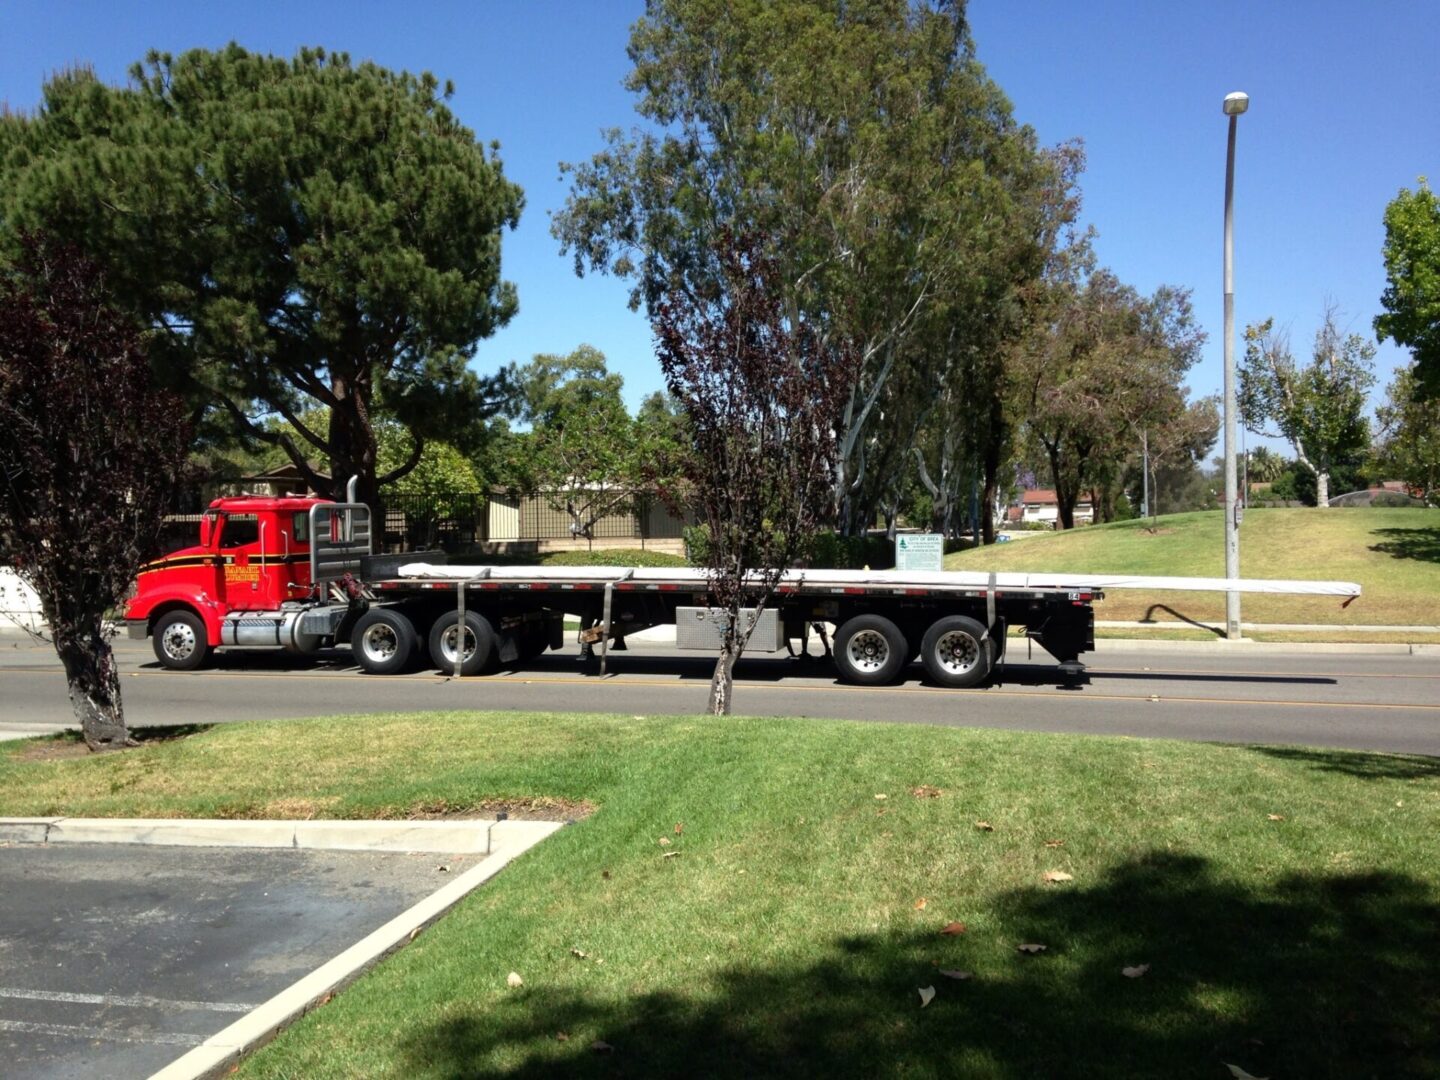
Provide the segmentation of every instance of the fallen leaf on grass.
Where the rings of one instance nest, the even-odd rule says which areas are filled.
[[[980,831],[987,832],[993,832],[994,828],[992,824],[987,821],[975,821],[975,828]]]
[[[1033,943],[1023,943],[1016,946],[1017,951],[1032,955],[1046,951],[1048,947],[1046,945]]]
[[[914,902],[914,910],[922,910],[928,905],[928,900],[924,897],[920,897]]]
[[[925,1007],[936,997],[936,992],[933,986],[919,988],[918,991],[921,1002],[921,1008]]]
[[[973,973],[968,971],[949,969],[940,969],[938,973],[945,977],[956,980],[967,980],[973,978]]]
[[[666,859],[677,856],[682,853],[679,851],[670,851],[662,854],[662,859]]]
[[[1059,839],[1054,839],[1052,840],[1048,840],[1044,842],[1044,847],[1049,848],[1058,848],[1063,846],[1064,841]]]
[[[667,837],[662,836],[658,838],[658,842],[660,846],[671,846],[671,840]]]
[[[1269,1080],[1269,1078],[1263,1077],[1256,1077],[1246,1071],[1238,1066],[1226,1062],[1226,1066],[1230,1071],[1234,1080]]]
[[[597,1039],[591,1043],[591,1050],[597,1053],[608,1053],[613,1051],[614,1047],[602,1040]]]
[[[943,936],[957,936],[966,932],[966,927],[964,923],[956,921],[952,921],[942,928],[938,933]]]
[[[588,954],[577,947],[573,947],[570,951],[572,955],[582,960],[587,958]]]
[[[683,823],[677,822],[674,827],[674,834],[678,836],[683,833]]]
[[[1284,821],[1285,819],[1284,815],[1277,814],[1271,813],[1272,814],[1267,814],[1267,818],[1272,821]]]
[[[886,800],[889,796],[883,793],[882,793],[878,793],[873,796],[877,800]]]
[[[609,880],[611,877],[611,873],[609,869],[603,869],[601,873],[602,879]]]
[[[1150,964],[1140,964],[1122,968],[1121,974],[1128,978],[1138,978],[1144,975],[1150,968]]]
[[[556,1041],[560,1042],[564,1042],[568,1041],[570,1036],[564,1031],[558,1031],[555,1036]]]
[[[931,785],[920,785],[911,789],[911,794],[917,798],[935,798],[942,795],[942,790]]]
[[[522,977],[516,972],[512,971],[507,977],[507,985],[512,988],[517,988],[524,985]]]
[[[1041,879],[1047,883],[1058,883],[1069,882],[1074,880],[1072,875],[1062,871],[1053,870],[1044,872]]]
[[[421,927],[414,927],[408,935],[408,941],[413,942],[419,935],[422,929]]]

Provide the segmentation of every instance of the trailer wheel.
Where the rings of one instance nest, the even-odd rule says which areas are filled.
[[[163,615],[155,621],[152,643],[155,655],[162,666],[174,670],[195,670],[204,665],[209,658],[211,651],[203,621],[194,613],[187,610],[174,610]]]
[[[461,663],[461,676],[472,676],[481,673],[490,661],[495,645],[495,631],[487,618],[477,612],[466,610],[465,615],[464,642]],[[429,637],[429,653],[434,664],[444,674],[454,674],[457,655],[457,613],[452,611],[440,616],[432,627]]]
[[[351,633],[352,650],[361,668],[371,674],[387,675],[402,672],[408,666],[416,645],[416,632],[409,618],[395,609],[374,607],[360,617]]]
[[[966,616],[949,616],[937,620],[924,635],[921,650],[921,658],[925,670],[931,679],[945,686],[959,688],[971,687],[980,683],[989,675],[996,652],[995,643],[985,635],[984,626]]]
[[[904,635],[892,621],[879,615],[868,614],[852,617],[837,630],[834,648],[835,664],[843,680],[864,685],[881,685],[894,681],[908,661],[909,647]]]

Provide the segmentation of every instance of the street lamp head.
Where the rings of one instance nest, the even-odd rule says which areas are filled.
[[[1248,109],[1249,99],[1246,93],[1237,91],[1226,95],[1223,102],[1223,111],[1228,116],[1237,116],[1243,114]]]

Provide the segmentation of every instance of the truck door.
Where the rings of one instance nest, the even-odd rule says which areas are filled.
[[[259,519],[257,515],[231,512],[222,516],[220,520],[219,551],[223,576],[226,606],[230,610],[261,610],[269,607],[261,590],[261,571]]]

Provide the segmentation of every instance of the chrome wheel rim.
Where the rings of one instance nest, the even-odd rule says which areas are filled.
[[[886,665],[890,656],[890,646],[884,635],[874,630],[866,629],[853,635],[847,645],[847,653],[853,668],[868,673],[878,671]]]
[[[163,647],[166,655],[175,660],[180,661],[188,659],[195,651],[197,643],[193,628],[185,622],[174,622],[167,626],[162,636]]]
[[[441,638],[441,653],[447,663],[453,665],[457,658],[457,630],[456,626],[451,626],[443,634]],[[471,658],[474,654],[476,646],[475,636],[472,630],[467,626],[464,635],[464,655],[459,659],[461,663]]]
[[[975,668],[979,661],[980,653],[979,644],[972,635],[964,631],[955,630],[946,633],[940,637],[935,646],[935,658],[939,667],[947,673],[953,675],[961,675],[969,672]]]
[[[386,662],[398,652],[399,640],[394,628],[383,623],[376,623],[366,630],[362,639],[362,645],[368,657],[376,662]]]

